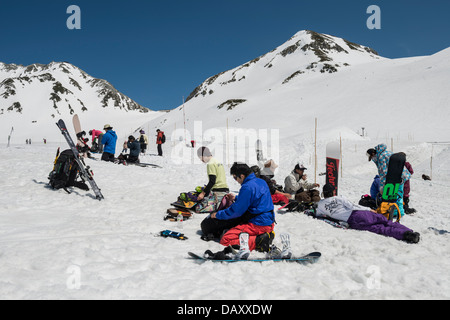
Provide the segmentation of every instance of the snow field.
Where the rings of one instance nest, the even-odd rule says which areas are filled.
[[[0,149],[0,242],[0,297],[6,299],[279,299],[449,299],[450,293],[448,234],[439,234],[427,228],[450,230],[446,196],[449,191],[448,172],[443,169],[450,159],[448,147],[435,148],[436,178],[432,183],[419,179],[427,163],[424,151],[431,147],[426,144],[405,144],[401,146],[411,159],[417,159],[413,166],[417,170],[412,181],[411,205],[419,211],[416,215],[405,217],[403,223],[421,234],[421,243],[413,245],[366,232],[337,229],[299,213],[278,213],[275,233],[289,232],[294,252],[299,255],[315,251],[323,252],[321,260],[312,266],[283,263],[199,264],[187,258],[187,251],[201,253],[208,249],[215,251],[223,249],[219,243],[201,241],[199,231],[204,215],[197,215],[184,222],[183,232],[190,238],[186,241],[155,237],[163,229],[178,230],[175,222],[163,221],[165,211],[181,192],[188,191],[207,182],[205,165],[174,164],[170,158],[170,147],[167,143],[166,157],[145,156],[141,161],[162,165],[163,169],[128,167],[97,161],[87,160],[106,199],[100,202],[93,199],[93,193],[76,189],[69,195],[64,190],[54,191],[45,187],[55,154],[58,144],[35,144],[30,146],[14,145],[7,150],[3,144]],[[365,158],[365,150],[374,144],[370,140],[344,143],[344,173],[339,193],[357,202],[362,194],[367,193],[377,168]],[[292,149],[303,149],[306,164],[312,147],[306,143],[302,146],[287,145],[281,150],[280,167],[275,177],[281,184],[294,163]],[[239,190],[239,185],[228,176],[230,190]],[[319,167],[323,161],[324,145],[319,145]],[[323,185],[324,177],[318,177],[318,182]],[[313,176],[311,165],[308,172]]]

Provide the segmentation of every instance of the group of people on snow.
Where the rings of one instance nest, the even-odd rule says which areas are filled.
[[[251,168],[245,163],[234,163],[230,170],[230,174],[241,186],[238,196],[229,192],[224,166],[215,158],[207,147],[200,147],[197,154],[201,161],[207,165],[208,183],[199,196],[199,202],[213,195],[218,204],[225,200],[231,204],[225,209],[213,212],[202,221],[201,226],[203,234],[202,239],[207,240],[219,239],[220,243],[226,247],[223,251],[212,254],[211,259],[226,259],[232,247],[239,246],[239,235],[246,232],[249,236],[248,245],[250,251],[270,252],[274,236],[275,216],[274,203],[295,201],[299,203],[315,203],[315,217],[325,217],[338,221],[346,222],[350,229],[363,230],[390,237],[410,243],[418,243],[420,239],[420,234],[406,227],[398,222],[393,222],[380,213],[367,207],[352,203],[343,196],[336,196],[335,189],[331,184],[324,184],[322,191],[323,200],[318,189],[320,184],[308,182],[305,172],[307,168],[301,163],[297,164],[292,171],[285,179],[285,187],[280,186],[272,179],[277,166],[272,160],[265,164],[262,170],[257,165]],[[375,198],[381,193],[385,184],[389,159],[392,154],[383,143],[373,149],[369,149],[367,153],[369,160],[374,162],[378,168],[379,178],[379,187],[372,187]],[[409,163],[404,169],[402,175],[402,188],[406,189],[405,198],[409,200],[409,180],[413,172]],[[399,197],[398,202],[403,205],[404,200]],[[407,205],[407,214],[410,209]]]
[[[89,135],[92,136],[92,148],[91,150],[102,154],[101,161],[115,162],[116,145],[118,137],[112,126],[109,123],[103,126],[103,131],[93,129],[89,131]],[[140,153],[145,154],[149,141],[147,136],[144,130],[140,130],[140,135],[137,140],[133,135],[129,136],[127,141],[124,142],[122,152],[118,159],[131,163],[138,163]],[[165,137],[164,132],[157,128],[156,143],[159,156],[163,156],[162,145],[165,141]],[[128,155],[128,148],[130,152]]]

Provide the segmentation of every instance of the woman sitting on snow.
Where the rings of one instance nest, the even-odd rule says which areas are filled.
[[[333,196],[334,188],[331,184],[326,184],[323,188],[323,199],[319,202],[316,214],[318,216],[325,216],[337,220],[347,222],[352,229],[368,231],[390,237],[410,243],[418,243],[420,239],[420,234],[404,226],[399,223],[390,221],[382,215],[372,210],[367,212],[367,207],[363,207],[352,203],[342,196]]]

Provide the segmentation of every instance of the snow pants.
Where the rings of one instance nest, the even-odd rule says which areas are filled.
[[[397,222],[393,222],[386,219],[383,215],[379,214],[369,211],[359,211],[357,210],[352,212],[347,222],[352,229],[361,230],[367,231],[386,236],[394,238],[398,240],[403,240],[403,236],[405,232],[412,230]]]
[[[247,224],[242,224],[232,228],[225,233],[220,241],[223,246],[227,246],[231,245],[231,246],[240,244],[239,239],[239,235],[242,233],[249,233],[249,247],[250,251],[255,250],[256,244],[256,237],[259,235],[272,232],[274,228],[274,224],[267,226],[259,226],[252,223],[245,223]]]

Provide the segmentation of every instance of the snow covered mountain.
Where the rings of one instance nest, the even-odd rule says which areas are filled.
[[[209,78],[194,90],[185,101],[204,96],[212,95],[217,91],[232,90],[236,87],[248,89],[255,91],[263,89],[267,90],[275,86],[288,83],[295,78],[304,74],[325,73],[332,73],[337,72],[341,69],[349,66],[381,59],[376,51],[370,48],[353,43],[343,39],[321,34],[308,30],[299,32],[282,45],[268,53],[242,65],[234,69],[221,73]]]
[[[315,118],[318,118],[319,132],[328,132],[338,137],[340,133],[357,137],[364,127],[367,135],[373,139],[414,139],[418,141],[442,141],[450,132],[447,124],[441,119],[450,118],[450,92],[447,87],[450,80],[450,48],[431,56],[400,59],[389,59],[381,57],[374,50],[343,39],[310,31],[300,31],[285,43],[268,53],[231,70],[210,77],[196,88],[186,100],[184,111],[187,131],[192,132],[195,120],[201,120],[204,129],[226,127],[227,118],[229,125],[241,128],[265,128],[280,129],[281,138],[297,136],[304,134],[309,137],[314,129]],[[183,127],[183,105],[150,122],[147,127],[165,127],[166,131]]]
[[[47,65],[37,64],[26,66],[0,63],[0,136],[7,137],[13,125],[15,130],[14,137],[24,140],[28,138],[54,140],[58,133],[54,124],[60,118],[69,121],[74,114],[78,114],[87,129],[102,129],[104,124],[124,126],[128,131],[123,134],[128,134],[135,123],[151,119],[156,113],[140,105],[114,88],[110,83],[105,80],[95,78],[70,63],[64,62],[53,62]]]

